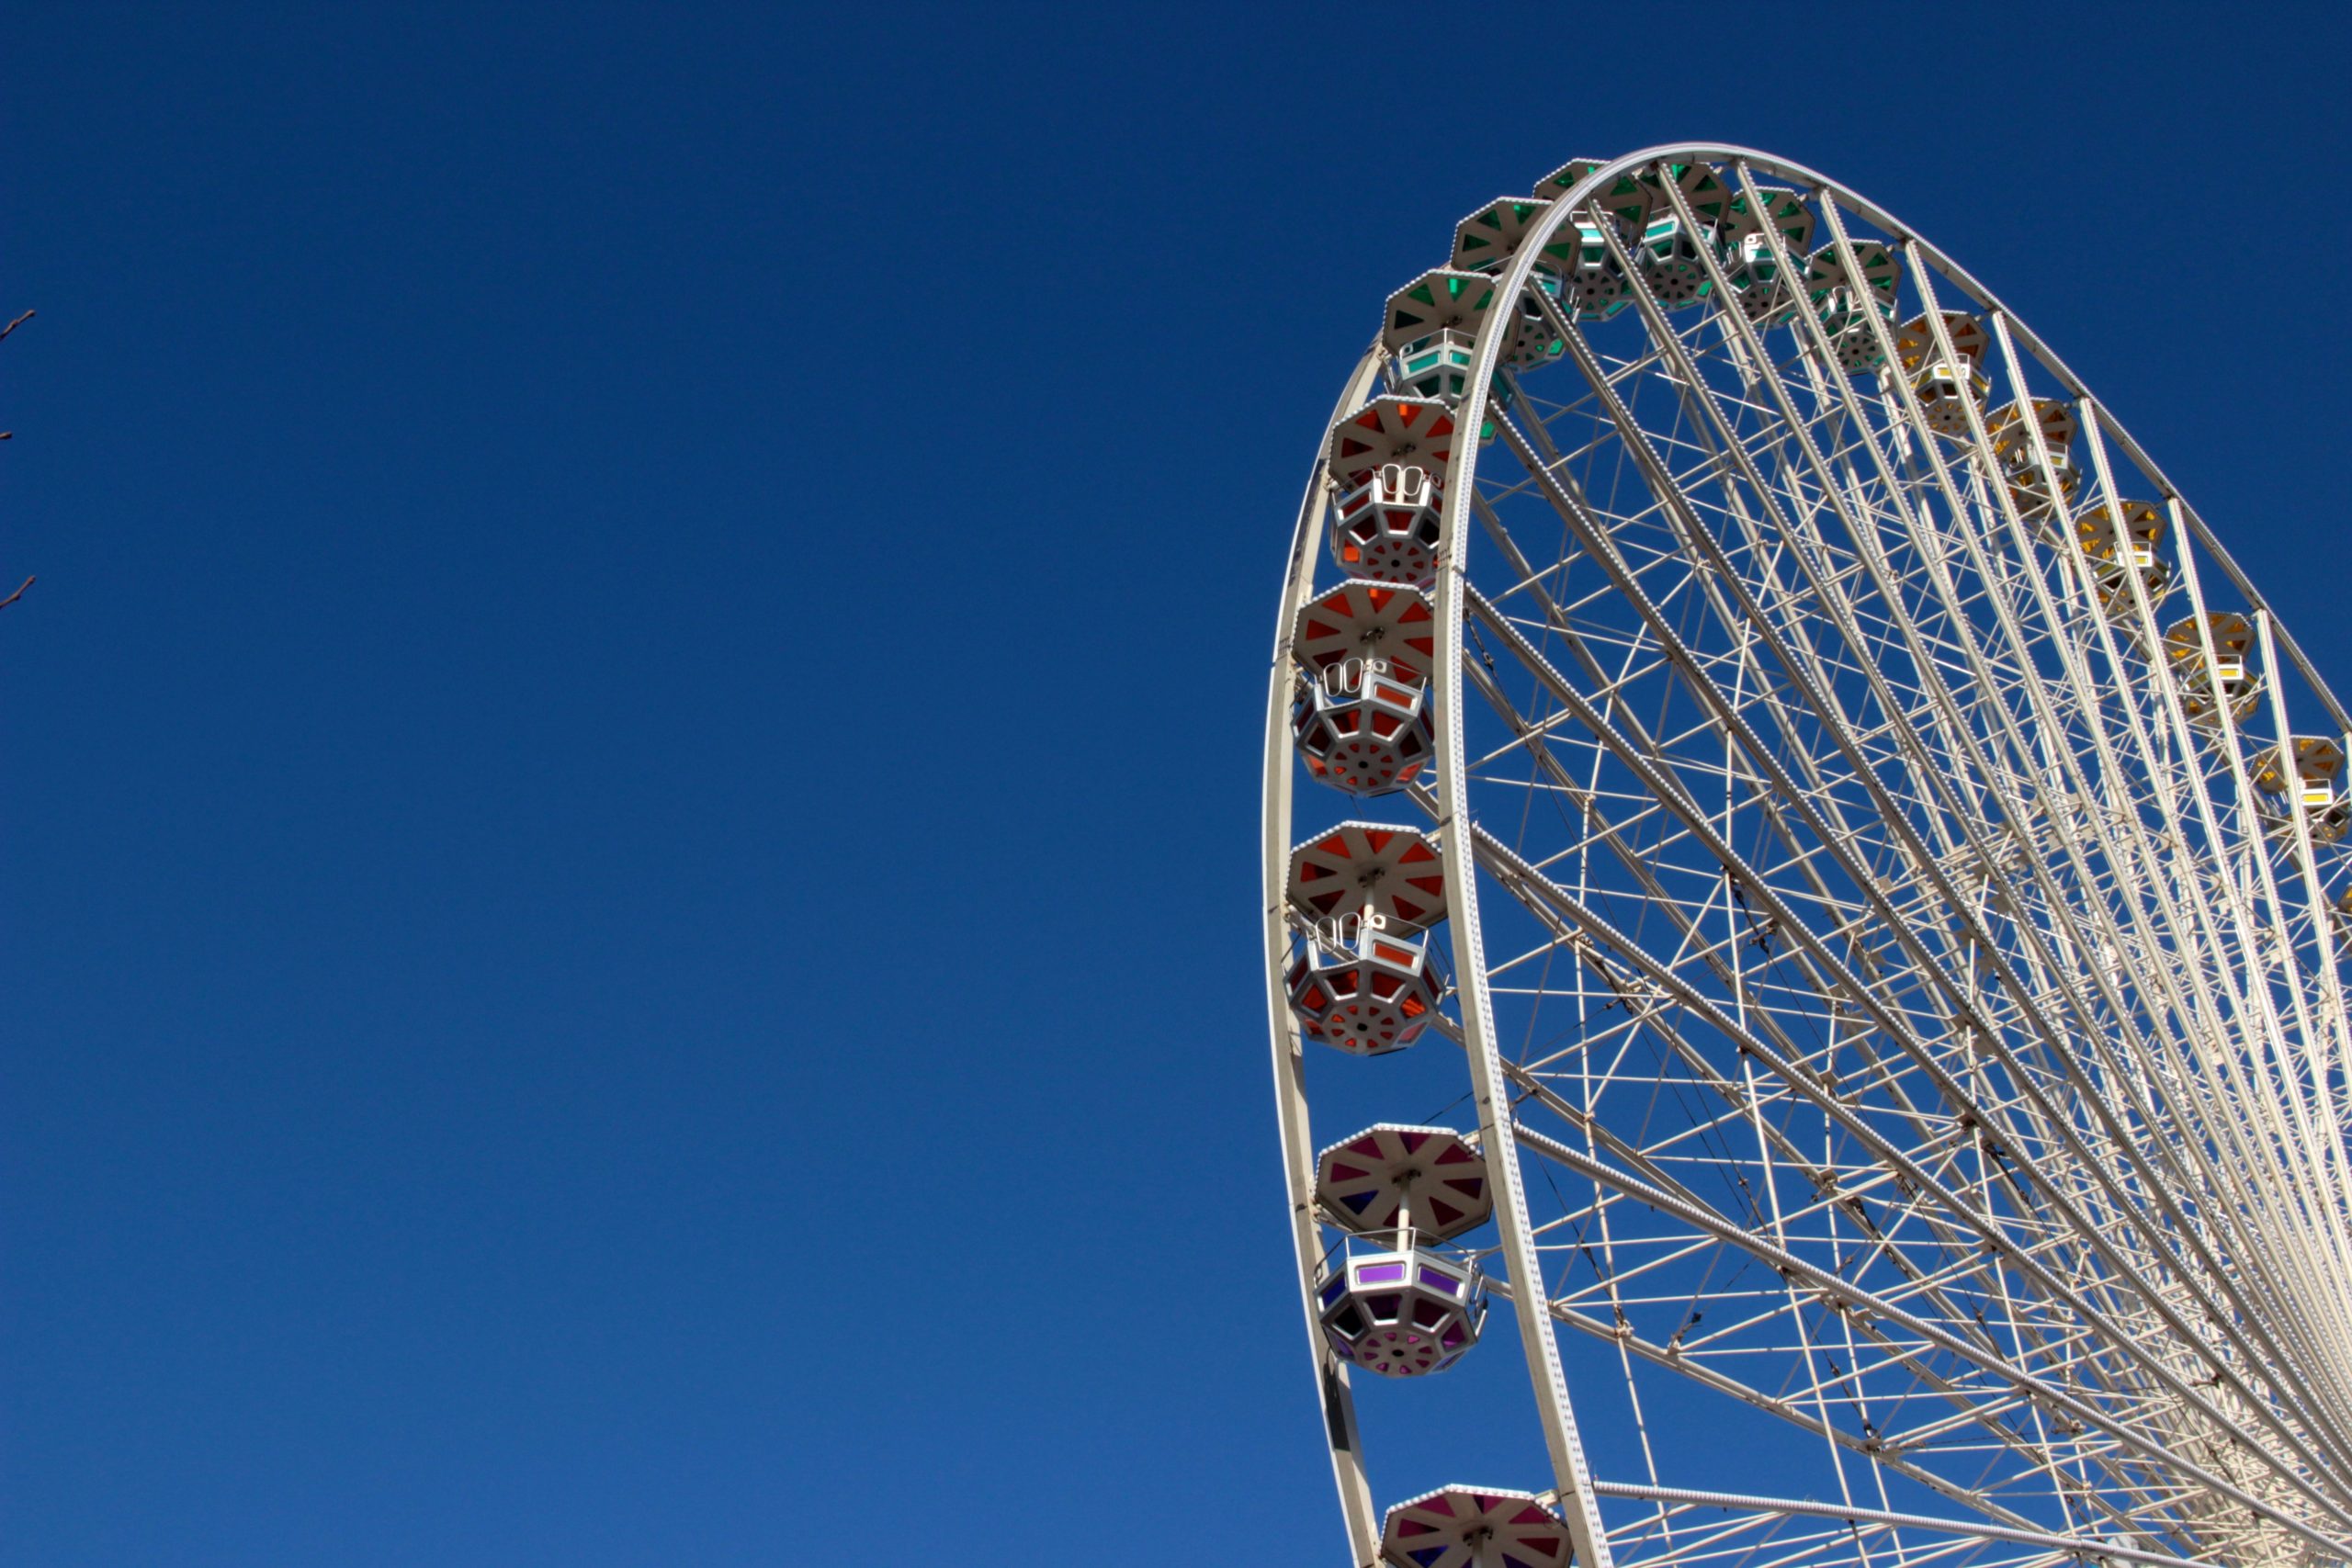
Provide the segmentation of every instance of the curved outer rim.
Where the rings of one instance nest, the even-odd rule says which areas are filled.
[[[1462,710],[1469,498],[1475,490],[1479,446],[1464,440],[1449,470],[1441,516],[1445,546],[1438,581],[1439,658],[1432,685],[1442,709],[1437,742],[1437,833],[1446,878],[1456,998],[1495,1198],[1496,1218],[1557,1495],[1581,1568],[1611,1568],[1611,1560],[1557,1350],[1534,1249],[1485,971],[1470,835],[1452,830],[1468,798]],[[1283,982],[1290,939],[1283,913],[1295,772],[1287,718],[1291,690],[1290,626],[1314,578],[1315,552],[1325,513],[1324,465],[1318,446],[1293,540],[1276,628],[1266,728],[1262,878],[1271,1041],[1292,1223],[1311,1355],[1317,1365],[1333,1468],[1355,1560],[1369,1568],[1379,1561],[1380,1518],[1369,1492],[1346,1371],[1324,1346],[1313,1288],[1322,1252],[1313,1198],[1314,1152],[1303,1077],[1303,1041],[1290,1014]],[[1740,145],[1690,142],[1657,145],[1603,163],[1551,203],[1531,232],[1548,239],[1579,205],[1617,178],[1659,160],[1737,164],[1834,201],[1912,247],[1922,262],[2005,325],[2016,343],[2090,412],[2100,435],[2157,486],[2194,539],[2262,621],[2339,731],[2352,731],[2345,707],[2195,509],[2074,372],[1992,292],[1913,230],[1855,192],[1804,165]],[[1504,334],[1482,333],[1457,423],[1465,431],[1479,428]],[[1376,381],[1381,358],[1376,339],[1350,378],[1330,423],[1361,406]],[[1531,237],[1498,279],[1498,297],[1514,300],[1527,288],[1542,242]]]
[[[1347,1371],[1327,1348],[1320,1327],[1314,1285],[1323,1249],[1314,1204],[1316,1148],[1308,1118],[1304,1077],[1304,1042],[1289,1007],[1284,984],[1290,939],[1286,915],[1291,808],[1295,773],[1288,718],[1292,692],[1291,629],[1314,577],[1313,563],[1329,503],[1319,444],[1298,513],[1276,624],[1267,712],[1262,802],[1261,908],[1275,1096],[1303,1309],[1311,1358],[1317,1365],[1327,1443],[1355,1562],[1366,1568],[1377,1562],[1380,1523],[1363,1468]],[[1366,352],[1347,383],[1326,428],[1357,407],[1378,378],[1381,362],[1377,350]]]

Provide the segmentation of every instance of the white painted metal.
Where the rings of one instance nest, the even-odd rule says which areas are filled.
[[[2352,721],[2208,525],[2066,367],[1969,275],[1882,209],[1804,168],[1736,147],[1687,145],[1595,164],[1519,230],[1485,321],[1546,325],[1566,345],[1550,368],[1512,370],[1516,330],[1480,331],[1456,423],[1497,427],[1492,451],[1457,435],[1443,477],[1432,776],[1391,797],[1426,811],[1443,863],[1455,992],[1437,1028],[1461,1050],[1496,1207],[1484,1269],[1514,1313],[1557,1509],[1583,1564],[2005,1565],[2079,1560],[2307,1568],[2352,1561],[2352,1021],[2340,966],[2352,944],[2352,852],[2290,778],[2279,807],[2258,801],[2248,771],[2264,749]],[[1351,811],[1335,791],[1293,800],[1289,725],[1294,615],[1314,592],[1324,502],[1318,469],[1293,541],[1266,728],[1265,937],[1278,1099],[1297,1258],[1351,1551],[1376,1554],[1380,1522],[1349,1383],[1314,1328],[1317,1229],[1308,1077],[1385,1069],[1385,1086],[1459,1074],[1438,1043],[1374,1064],[1303,1050],[1283,997],[1286,850]],[[1856,277],[1882,247],[1898,272],[1897,310],[1746,313],[1731,290],[1736,258],[1687,244],[1668,299],[1651,294],[1634,237],[1588,218],[1584,243],[1629,281],[1631,306],[1611,321],[1575,322],[1535,276],[1537,254],[1623,178],[1702,161],[1757,210],[1765,180],[1795,186],[1818,220],[1810,258],[1767,225],[1750,259],[1785,279]],[[2210,669],[2216,609],[2255,627],[2259,705],[2190,716],[2164,631],[2190,615]],[[1895,322],[1924,317],[1923,365],[1959,365],[1947,310],[1980,316],[1984,395],[1947,376],[1930,412],[1897,353]],[[2042,398],[2072,411],[2069,495],[2038,419],[2007,468],[1991,445],[1997,408]],[[2151,558],[2085,553],[2076,518],[2152,504],[2171,525]],[[1702,235],[1692,179],[1656,175],[1648,208],[1664,232]],[[1384,1391],[1381,1412],[1442,1398],[1451,1371]],[[1374,344],[1337,413],[1369,401],[1385,360]],[[1381,1475],[1392,1495],[1424,1493],[1448,1473]]]
[[[1295,765],[1290,750],[1289,712],[1296,673],[1289,645],[1297,611],[1310,592],[1328,501],[1319,455],[1301,502],[1275,625],[1264,753],[1261,862],[1261,918],[1277,1111],[1306,1331],[1315,1362],[1326,1438],[1353,1558],[1360,1568],[1376,1562],[1381,1522],[1366,1481],[1348,1372],[1330,1353],[1321,1330],[1315,1288],[1322,1254],[1315,1202],[1316,1151],[1309,1122],[1304,1071],[1304,1043],[1288,1006],[1284,982],[1290,940],[1286,898]],[[1380,361],[1369,353],[1356,368],[1332,413],[1333,422],[1361,404],[1376,383]]]

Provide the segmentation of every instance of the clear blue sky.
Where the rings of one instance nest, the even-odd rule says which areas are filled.
[[[40,313],[1,349],[0,572],[40,580],[0,626],[0,1537],[11,1564],[1169,1563],[1338,1562],[1340,1545],[1289,1273],[1253,950],[1258,747],[1270,615],[1295,493],[1329,402],[1388,291],[1443,256],[1455,218],[1566,160],[1693,135],[1747,141],[1815,164],[1892,206],[2002,292],[2113,403],[2344,682],[2346,220],[2342,26],[2333,8],[1755,6],[1599,15],[1598,6],[1028,8],[18,7],[0,116],[0,310]]]

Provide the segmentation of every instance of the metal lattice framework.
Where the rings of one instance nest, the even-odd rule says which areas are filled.
[[[1340,400],[1300,512],[1277,625],[1266,741],[1264,936],[1281,1127],[1308,1328],[1351,1550],[1362,1564],[1747,1564],[2339,1563],[2352,1558],[2352,1095],[2347,1089],[2346,713],[2211,532],[2101,404],[1988,290],[1884,211],[1806,169],[1741,148],[1690,145],[1580,162],[1464,220],[1449,262],[1398,292]],[[1463,1486],[1448,1458],[1518,1382],[1466,1371],[1512,1356],[1509,1314],[1533,1399],[1524,1469]]]

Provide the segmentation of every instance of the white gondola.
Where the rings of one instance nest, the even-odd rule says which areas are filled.
[[[1334,1354],[1365,1371],[1394,1378],[1416,1377],[1450,1369],[1476,1344],[1487,1313],[1483,1282],[1476,1263],[1416,1245],[1416,1233],[1408,1229],[1344,1241],[1327,1257],[1325,1271],[1317,1287],[1320,1323]]]
[[[1437,848],[1423,833],[1399,825],[1349,820],[1299,845],[1291,852],[1286,897],[1299,932],[1284,985],[1302,1033],[1355,1055],[1380,1055],[1415,1043],[1430,1021],[1445,987],[1426,930],[1445,918],[1444,883]]]
[[[1315,1193],[1318,1208],[1330,1223],[1357,1235],[1391,1231],[1408,1223],[1428,1241],[1449,1241],[1486,1223],[1492,1215],[1493,1198],[1485,1159],[1469,1137],[1450,1128],[1382,1123],[1361,1131],[1321,1151],[1317,1157]]]
[[[2248,779],[2256,793],[2257,808],[2275,832],[2290,831],[2296,805],[2300,806],[2313,838],[2325,843],[2339,840],[2352,823],[2352,812],[2336,796],[2335,781],[2345,765],[2345,752],[2335,740],[2323,737],[2297,737],[2283,745],[2274,744],[2256,754],[2248,762]]]
[[[1973,315],[1960,310],[1939,313],[1952,353],[1946,356],[1928,317],[1924,313],[1905,323],[1894,334],[1896,365],[1881,367],[1882,385],[1891,399],[1898,369],[1920,404],[1921,416],[1929,428],[1945,436],[1961,437],[1969,434],[1968,408],[1982,408],[1990,389],[1990,378],[1980,366],[1989,338],[1982,323]]]
[[[2223,706],[2241,726],[2256,712],[2262,682],[2248,666],[2248,656],[2256,636],[2246,617],[2229,612],[2212,612],[2204,616],[2201,635],[2199,616],[2190,616],[2171,626],[2165,634],[2165,655],[2187,716],[2199,726],[2216,727]],[[2209,660],[2205,645],[2209,637],[2213,649]]]
[[[2124,500],[2114,509],[2102,502],[2086,509],[2075,521],[2075,543],[2091,570],[2093,585],[2104,612],[2119,621],[2133,615],[2133,599],[2129,580],[2137,577],[2143,595],[2152,603],[2165,596],[2172,570],[2157,552],[2169,526],[2164,511],[2152,502]]]
[[[2052,511],[2052,490],[2062,501],[2072,498],[2082,479],[2073,457],[2073,446],[2079,434],[2079,423],[2072,405],[2057,399],[2031,399],[2030,418],[2015,401],[1996,411],[1987,427],[1992,458],[2021,518],[2030,522],[2048,518]],[[2032,432],[2038,426],[2048,460],[2046,468],[2037,452]]]
[[[1552,1508],[1531,1493],[1453,1485],[1395,1505],[1385,1517],[1380,1544],[1383,1560],[1393,1568],[1567,1568],[1574,1555],[1567,1529]]]
[[[1429,763],[1434,746],[1427,683],[1398,678],[1383,660],[1348,659],[1312,674],[1301,673],[1293,720],[1296,748],[1311,776],[1353,795],[1373,796],[1392,793],[1412,783]]]

